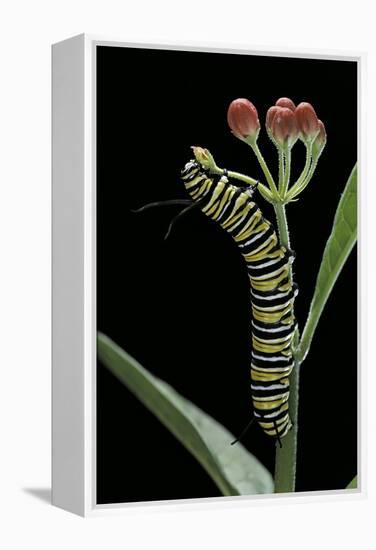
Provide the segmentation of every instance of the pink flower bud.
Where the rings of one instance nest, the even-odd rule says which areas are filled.
[[[313,157],[317,159],[320,155],[325,146],[327,139],[326,130],[324,125],[321,120],[318,120],[319,130],[319,131],[316,137],[313,142],[312,147],[312,153]]]
[[[227,114],[227,118],[228,124],[234,135],[238,138],[246,141],[258,139],[257,138],[260,127],[257,110],[249,100],[243,98],[239,98],[231,102]]]
[[[298,138],[298,128],[295,114],[290,108],[276,106],[275,108],[271,108],[268,112],[274,109],[269,116],[271,120],[270,133],[279,146],[292,146]]]
[[[286,108],[288,108],[294,112],[296,107],[294,103],[291,99],[286,97],[282,97],[276,101],[275,105],[278,106]]]
[[[295,113],[298,124],[299,130],[303,141],[312,141],[317,135],[319,131],[319,122],[316,114],[314,109],[311,104],[305,102],[301,102],[296,108]]]
[[[266,125],[267,130],[271,131],[273,120],[276,114],[279,110],[279,107],[275,106],[273,106],[269,108],[267,112],[265,125]]]

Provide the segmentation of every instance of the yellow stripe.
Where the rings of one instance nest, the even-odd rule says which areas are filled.
[[[205,176],[201,174],[201,175],[196,176],[194,179],[189,182],[185,183],[184,181],[184,184],[187,190],[199,183],[201,180],[205,179]]]
[[[257,276],[253,274],[251,276],[253,280],[258,281],[269,281],[275,278],[284,270],[288,271],[288,264],[284,264],[279,268],[272,272]]]
[[[220,215],[223,211],[227,203],[231,200],[233,195],[235,191],[232,187],[229,187],[226,191],[216,211],[216,212],[213,213],[212,218],[214,220],[216,220]]]
[[[247,197],[241,195],[236,201],[233,209],[229,217],[226,222],[220,224],[225,229],[229,228],[229,226],[234,224],[243,214],[244,213],[250,210],[250,205],[246,203]],[[246,204],[247,204],[247,208],[243,208],[239,213],[239,209]]]
[[[202,188],[200,188],[198,189],[193,192],[191,192],[191,196],[193,199],[197,199],[202,193]]]
[[[208,214],[209,216],[208,212],[216,201],[220,193],[222,192],[224,187],[225,187],[225,183],[220,181],[216,186],[211,198],[209,202],[202,210],[203,212]]]
[[[253,339],[253,349],[262,352],[272,354],[279,352],[285,349],[290,347],[291,343],[291,342],[288,341],[278,345],[279,344],[269,345],[271,344],[265,345],[264,345],[260,343]]]
[[[285,367],[275,367],[267,368],[257,367],[256,365],[252,364],[251,368],[252,370],[251,372],[255,374],[259,374],[259,373],[268,377],[269,376],[276,375],[280,377],[285,377],[290,375],[292,371],[293,366]]]
[[[288,306],[292,306],[292,300],[290,299],[283,303],[276,306],[262,307],[258,305],[254,304],[253,307],[259,311],[262,312],[273,312],[277,311],[282,308],[284,308]]]
[[[242,243],[249,239],[249,237],[263,231],[264,230],[268,229],[267,222],[263,223],[259,223],[262,218],[261,210],[257,210],[250,218],[246,225],[234,238],[237,242]]]
[[[288,275],[288,271],[286,271],[276,278],[266,281],[256,281],[250,276],[249,276],[251,283],[253,289],[263,291],[267,291],[274,290],[281,281],[285,279]]]
[[[256,235],[259,233],[266,233],[270,226],[270,223],[265,221],[265,222],[260,223],[256,226],[258,227],[253,227],[252,230],[248,231],[246,237],[243,237],[244,230],[238,235],[236,235],[235,240],[240,243],[244,241],[248,240],[248,237]],[[257,210],[253,215],[251,219],[254,218],[257,213]]]
[[[206,179],[201,185],[198,190],[191,193],[192,198],[196,199],[198,198],[205,193],[212,184],[213,183],[211,179]]]
[[[255,408],[259,410],[263,410],[263,411],[272,409],[277,408],[287,402],[288,396],[285,398],[281,398],[277,400],[272,401],[258,402],[253,398],[252,400]]]
[[[271,313],[261,313],[257,311],[254,307],[252,307],[252,311],[254,319],[267,324],[274,323],[281,321],[282,317],[287,314],[291,312],[291,308],[290,306],[279,312]]]
[[[259,420],[259,425],[264,429],[270,429],[268,430],[275,428],[275,424],[276,424],[278,428],[284,428],[287,424],[289,422],[289,418],[287,414],[285,416],[275,421],[261,422]]]
[[[260,404],[270,403],[276,401],[280,400],[284,402],[288,402],[289,392],[289,387],[287,387],[287,389],[282,390],[277,393],[277,391],[274,395],[268,396],[254,396],[253,394],[252,398],[253,402],[258,406]]]
[[[268,373],[258,372],[253,369],[251,371],[251,380],[257,382],[282,382],[291,371],[289,373],[283,372],[285,373]]]
[[[253,262],[267,258],[270,251],[277,245],[278,241],[277,237],[274,232],[266,241],[251,253],[243,255],[247,262]]]
[[[283,429],[280,430],[278,426],[278,433],[275,429],[273,430],[264,430],[264,433],[271,436],[277,436],[277,434],[279,435],[286,430],[286,428],[287,424]],[[289,421],[288,424],[288,428],[289,430],[292,426],[291,421]]]
[[[227,222],[221,223],[221,224],[223,228],[227,230],[228,233],[231,233],[232,229],[236,229],[236,224],[242,225],[241,224],[248,214],[251,208],[248,203],[246,205],[241,211],[234,215],[229,216],[226,221]]]
[[[286,336],[280,338],[266,339],[261,338],[258,336],[253,335],[253,338],[257,340],[257,341],[261,343],[278,344],[283,342],[287,342],[293,338],[294,331],[291,332],[291,333]]]

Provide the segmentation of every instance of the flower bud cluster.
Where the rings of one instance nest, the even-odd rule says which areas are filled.
[[[312,145],[313,156],[319,156],[326,142],[326,134],[324,125],[318,118],[312,105],[307,102],[302,102],[296,106],[290,98],[282,97],[276,101],[275,105],[269,108],[266,117],[266,128],[269,136],[276,145],[281,148],[291,148],[299,138],[307,145]],[[231,102],[227,114],[228,125],[236,137],[252,145],[256,142],[260,129],[260,124],[257,109],[248,99],[240,98]]]
[[[312,105],[307,102],[302,102],[296,106],[290,98],[280,98],[275,105],[268,110],[266,121],[266,127],[269,135],[276,144],[282,147],[291,147],[299,137],[306,145],[315,144],[315,149],[322,148],[326,141],[326,134],[324,125],[318,118]]]

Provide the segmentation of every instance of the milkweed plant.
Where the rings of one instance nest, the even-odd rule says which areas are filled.
[[[285,430],[278,431],[277,424],[260,423],[265,432],[276,436],[275,477],[239,442],[234,446],[234,436],[224,427],[192,403],[180,395],[170,386],[150,373],[105,335],[98,332],[98,359],[139,398],[195,457],[211,477],[224,495],[294,492],[295,488],[299,420],[298,416],[299,378],[301,366],[309,352],[311,342],[324,307],[336,281],[356,241],[356,198],[357,170],[355,165],[349,177],[339,201],[332,228],[325,247],[310,308],[305,325],[299,328],[295,322],[291,337],[291,350],[293,365],[288,374],[286,399],[281,403],[289,413]],[[201,173],[207,178],[224,178],[222,181],[237,180],[250,189],[250,195],[256,203],[261,197],[274,207],[278,239],[280,250],[289,251],[294,247],[289,234],[286,206],[300,196],[314,177],[319,160],[325,148],[327,137],[324,123],[318,119],[314,108],[310,103],[302,102],[297,105],[289,98],[281,98],[266,112],[265,129],[278,157],[278,173],[273,176],[258,145],[261,128],[257,109],[248,99],[241,98],[233,100],[227,109],[227,121],[232,134],[247,145],[255,156],[261,168],[262,179],[219,167],[210,150],[200,147],[193,147],[194,161],[187,165],[186,172]],[[305,147],[305,164],[295,182],[291,177],[292,151],[299,141]],[[293,261],[285,261],[288,278],[287,288],[291,290],[293,282]],[[357,485],[355,477],[347,486],[354,489]],[[291,299],[289,315],[293,317],[293,297]],[[274,378],[270,388],[278,388]],[[265,374],[261,379],[271,384]],[[256,389],[266,388],[261,384]]]

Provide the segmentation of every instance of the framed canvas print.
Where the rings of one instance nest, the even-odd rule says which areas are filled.
[[[358,357],[357,195],[361,56],[310,52],[272,52],[209,46],[126,44],[81,35],[53,45],[53,503],[83,516],[123,506],[218,502],[230,499],[335,496],[360,492],[360,368]]]

